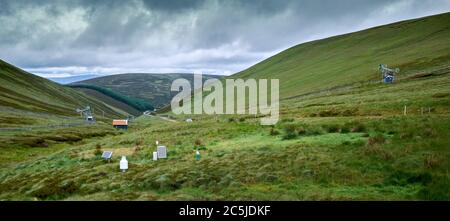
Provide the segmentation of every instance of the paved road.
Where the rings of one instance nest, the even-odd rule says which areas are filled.
[[[159,116],[155,115],[151,115],[150,112],[146,112],[142,113],[146,116],[153,117],[158,117],[163,120],[171,122],[178,122],[178,121],[171,119],[167,117]]]

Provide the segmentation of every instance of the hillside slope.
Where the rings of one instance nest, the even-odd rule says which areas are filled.
[[[118,108],[125,111],[130,114],[135,115],[133,116],[138,116],[142,114],[142,112],[131,106],[125,103],[106,95],[98,91],[92,89],[84,88],[74,88],[75,90],[80,91],[88,95],[104,102],[105,103]]]
[[[147,100],[153,105],[158,108],[169,104],[172,97],[178,93],[169,91],[173,80],[180,78],[184,78],[188,80],[192,83],[193,81],[193,74],[155,74],[137,73],[135,74],[123,74],[106,76],[73,83],[74,84],[83,84],[101,86],[130,97],[138,98]],[[203,75],[203,80],[206,80],[210,78],[219,78],[222,76],[208,75]]]
[[[88,96],[70,88],[58,84],[51,81],[26,72],[5,62],[0,59],[0,106],[3,109],[12,109],[24,111],[67,116],[78,116],[74,109],[89,105],[95,109],[104,111],[106,117],[118,117],[126,115],[126,113],[108,105],[94,98]]]
[[[390,67],[399,67],[401,71],[398,77],[401,78],[422,70],[426,67],[448,66],[450,62],[450,13],[438,15],[395,23],[366,30],[297,45],[230,77],[233,78],[271,78],[280,80],[280,95],[281,99],[354,83],[381,80],[378,71],[378,64],[386,64]]]

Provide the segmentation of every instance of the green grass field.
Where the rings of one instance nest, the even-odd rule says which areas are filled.
[[[5,200],[450,200],[450,111],[450,62],[448,58],[450,13],[417,20],[408,21],[296,46],[233,77],[280,78],[281,94],[280,122],[273,126],[261,126],[258,116],[248,115],[175,115],[167,113],[178,122],[167,121],[158,117],[142,116],[136,119],[127,131],[118,131],[105,124],[51,130],[1,133],[0,199]],[[390,84],[381,83],[376,69],[379,63],[400,66],[402,70],[397,82]],[[151,161],[156,139],[168,147],[168,158]],[[120,156],[128,156],[129,170],[123,174],[119,169]],[[106,150],[113,151],[112,163],[104,162],[98,154]],[[201,154],[201,160],[194,159],[197,148]],[[185,118],[193,118],[193,123],[184,122]],[[421,43],[412,43],[422,39]]]

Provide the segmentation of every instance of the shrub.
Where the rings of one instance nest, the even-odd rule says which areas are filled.
[[[285,126],[284,129],[285,135],[284,133],[283,139],[293,139],[297,137],[298,135],[298,133],[296,125],[290,124],[289,124]]]
[[[392,153],[382,148],[381,144],[385,143],[385,138],[382,134],[378,134],[370,138],[369,136],[369,138],[366,145],[365,152],[366,153],[372,155],[372,154],[381,157],[381,159],[385,160],[389,160],[393,158],[393,157]]]
[[[425,130],[424,128],[423,135],[426,137],[431,137],[429,138],[436,137],[437,133],[433,128],[426,128]]]
[[[354,116],[356,115],[358,110],[356,109],[346,109],[348,110],[344,110],[341,114],[343,116],[348,116],[346,117],[350,116]]]
[[[424,186],[417,194],[418,198],[424,200],[431,200],[448,201],[450,198],[450,185],[447,185],[450,181],[447,177],[443,176],[433,176],[431,180],[424,185]]]
[[[288,122],[292,122],[295,120],[292,118],[284,118],[280,121],[284,123]]]
[[[273,126],[270,131],[270,135],[272,136],[276,136],[280,134],[280,133],[277,129],[276,130]]]
[[[66,197],[76,192],[80,189],[80,184],[77,183],[73,181],[63,182],[58,181],[60,180],[48,180],[50,181],[46,181],[42,187],[34,191],[31,195],[36,197],[40,199],[61,199]]]
[[[419,172],[421,173],[413,172],[409,172],[397,170],[396,170],[392,172],[392,173],[385,181],[386,184],[390,185],[394,185],[405,186],[411,184],[415,184],[417,183],[425,185],[431,182],[432,180],[432,175],[428,172]]]
[[[95,156],[99,156],[102,155],[101,144],[96,144],[95,150],[94,153]]]
[[[31,137],[25,137],[15,138],[12,140],[16,143],[24,145],[30,147],[48,147],[49,145],[46,141],[45,139],[38,137],[33,137],[29,136]]]
[[[304,129],[306,130],[304,134],[307,135],[311,136],[320,135],[324,134],[325,132],[323,128],[319,126],[311,126]]]
[[[385,142],[385,138],[382,134],[378,134],[372,137],[369,137],[367,145],[370,146],[372,146],[376,144],[381,144]]]
[[[330,117],[337,116],[339,115],[339,111],[338,113],[335,109],[331,109],[329,110],[324,110],[319,112],[318,115],[321,117]]]
[[[336,133],[340,131],[340,129],[338,125],[326,125],[325,127],[328,133]]]
[[[143,139],[137,139],[135,142],[136,146],[140,146],[143,145],[144,141]]]
[[[353,126],[351,130],[353,132],[357,132],[355,133],[361,132],[365,132],[366,130],[366,129],[365,125],[364,125],[360,123],[355,123],[357,124]]]
[[[201,146],[203,143],[201,139],[196,139],[194,144],[196,145],[194,146]]]
[[[424,166],[428,169],[432,169],[438,167],[440,163],[439,157],[435,154],[427,154],[425,157],[424,162]]]
[[[320,135],[325,133],[322,127],[318,126],[310,126],[299,124],[288,124],[284,126],[284,134],[283,139],[293,139],[297,137],[298,136],[311,136]]]
[[[350,128],[345,126],[343,126],[342,128],[341,126],[340,132],[343,133],[349,133],[350,132]]]

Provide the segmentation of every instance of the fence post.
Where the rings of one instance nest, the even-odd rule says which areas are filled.
[[[405,104],[404,109],[404,116],[408,115],[407,114],[407,106]]]

